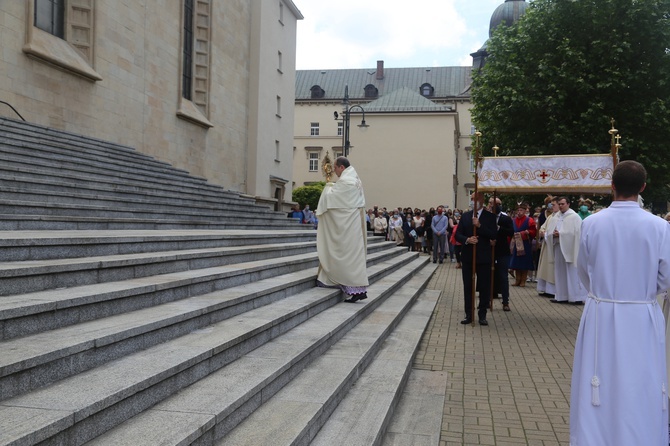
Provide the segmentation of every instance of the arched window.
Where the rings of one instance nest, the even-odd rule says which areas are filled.
[[[434,90],[433,86],[428,83],[424,83],[420,88],[420,94],[425,97],[429,97],[434,95]]]
[[[378,90],[374,85],[370,84],[369,84],[364,87],[365,95],[366,98],[374,98],[378,97]]]
[[[311,93],[311,99],[319,99],[324,97],[325,96],[325,92],[319,85],[315,85],[310,89]]]

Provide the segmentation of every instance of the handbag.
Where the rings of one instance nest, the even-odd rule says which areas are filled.
[[[516,248],[516,254],[517,256],[521,256],[525,255],[525,251],[524,244],[522,238],[521,233],[515,233],[514,236],[514,241]]]

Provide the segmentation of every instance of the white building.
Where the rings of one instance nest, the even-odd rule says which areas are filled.
[[[470,119],[470,100],[469,93],[471,67],[385,68],[382,60],[374,69],[316,70],[298,71],[296,79],[296,108],[294,150],[294,187],[324,180],[319,166],[327,151],[332,159],[342,154],[344,144],[343,140],[342,103],[346,85],[351,105],[349,158],[361,177],[365,188],[367,206],[427,208],[443,204],[453,207],[468,207],[468,192],[474,187],[473,170],[470,162],[472,125]],[[362,118],[361,107],[365,112],[366,129],[358,127]],[[334,119],[334,112],[338,112],[339,120]]]

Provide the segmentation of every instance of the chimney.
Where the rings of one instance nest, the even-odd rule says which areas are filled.
[[[376,79],[378,80],[382,80],[384,77],[384,61],[382,60],[378,60],[377,62]]]

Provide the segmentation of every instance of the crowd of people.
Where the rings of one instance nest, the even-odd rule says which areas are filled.
[[[640,208],[638,195],[645,189],[646,171],[642,165],[633,161],[623,161],[614,168],[612,183],[614,200],[608,208],[591,210],[593,204],[582,198],[575,208],[568,196],[547,197],[543,206],[532,210],[528,203],[519,203],[509,216],[502,212],[500,200],[491,197],[486,207],[483,195],[473,195],[474,209],[458,213],[460,218],[453,221],[453,241],[460,244],[465,311],[461,324],[472,324],[476,315],[480,326],[488,326],[489,296],[503,294],[503,310],[509,311],[508,273],[515,278],[514,286],[524,287],[529,282],[537,282],[539,295],[551,298],[551,303],[584,305],[576,341],[571,390],[570,419],[570,444],[648,444],[663,445],[668,443],[668,372],[666,351],[670,334],[670,301],[666,298],[661,312],[656,295],[666,293],[670,285],[670,225],[670,213],[664,216],[665,222]],[[430,212],[422,220],[406,217],[406,224],[423,225],[425,235]],[[436,220],[441,219],[441,207],[430,226],[435,241]],[[479,304],[475,315],[475,293],[479,291]],[[422,243],[423,250],[430,250],[429,244]]]
[[[570,444],[609,445],[664,445],[668,443],[668,349],[670,306],[666,293],[670,286],[670,221],[670,214],[664,221],[639,208],[639,195],[646,187],[646,169],[636,161],[623,161],[614,168],[612,178],[613,200],[611,206],[594,216],[586,200],[581,200],[575,212],[567,196],[548,197],[542,207],[532,209],[525,203],[519,203],[507,216],[498,197],[492,197],[485,203],[483,194],[473,194],[471,209],[465,212],[440,206],[426,210],[406,208],[387,209],[376,207],[364,212],[365,201],[361,180],[346,158],[340,157],[335,161],[335,172],[340,181],[326,185],[315,214],[322,221],[317,230],[317,249],[319,257],[318,286],[341,289],[347,297],[344,302],[354,303],[367,299],[366,247],[368,231],[415,251],[432,255],[433,262],[443,263],[447,255],[462,271],[465,317],[460,324],[474,324],[475,294],[479,292],[478,320],[480,326],[488,326],[489,296],[502,294],[504,311],[510,311],[508,273],[513,276],[518,288],[535,281],[540,295],[552,297],[551,302],[585,304],[576,338],[570,402]],[[656,297],[663,292],[666,296],[662,312]]]

